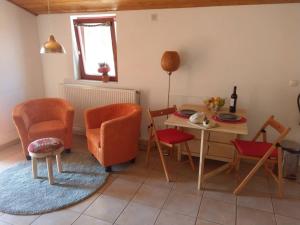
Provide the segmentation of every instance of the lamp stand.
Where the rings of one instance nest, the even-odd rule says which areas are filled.
[[[167,104],[167,108],[169,108],[170,94],[170,80],[172,72],[168,72],[168,93]],[[169,151],[164,151],[163,154],[165,156],[169,156]],[[165,127],[168,128],[168,126]],[[167,117],[168,119],[168,114]]]
[[[169,108],[170,96],[170,79],[172,72],[168,72],[168,95],[167,104],[167,108]]]

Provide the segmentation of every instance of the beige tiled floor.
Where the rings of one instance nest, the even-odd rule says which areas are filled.
[[[266,176],[262,170],[249,184],[240,196],[237,197],[231,194],[239,179],[251,169],[251,165],[243,163],[241,167],[241,172],[239,176],[232,174],[221,174],[206,181],[202,191],[197,191],[197,172],[192,172],[187,163],[180,163],[175,160],[167,160],[173,182],[169,183],[166,182],[158,156],[154,152],[149,167],[145,167],[144,161],[146,152],[140,151],[135,164],[114,167],[118,172],[112,173],[106,184],[90,198],[78,204],[63,210],[42,215],[32,216],[17,216],[0,213],[0,225],[72,225],[180,225],[300,225],[300,183],[285,181],[285,199],[276,199],[276,186],[272,180]],[[0,151],[0,172],[13,165],[23,160],[20,145],[16,145]],[[83,137],[75,136],[73,151],[86,151],[86,143]],[[210,168],[215,165],[209,161],[205,168]]]
[[[235,224],[236,210],[236,205],[213,199],[207,198],[204,197],[201,202],[201,204],[198,216],[200,219],[209,221],[214,222],[220,224],[229,225],[233,225]]]
[[[146,205],[157,208],[161,208],[166,200],[168,196],[170,191],[169,189],[156,187],[145,184],[143,184],[137,192],[134,198],[133,197],[133,202],[134,202]]]
[[[195,223],[196,218],[194,217],[187,216],[185,215],[172,212],[171,212],[167,210],[162,210],[158,218],[157,219],[156,225],[171,225],[169,224],[176,225],[194,225]]]
[[[119,216],[128,204],[128,201],[110,196],[103,195],[96,199],[96,200],[84,213],[84,214],[98,218],[113,223]]]
[[[160,209],[133,202],[130,202],[123,212],[122,213],[117,220],[115,224],[122,225],[142,225],[140,224],[146,225],[150,225],[154,224],[157,217],[159,215]]]
[[[276,225],[274,214],[272,213],[267,212],[250,208],[239,206],[237,208],[237,224],[244,225],[260,224],[267,225]]]

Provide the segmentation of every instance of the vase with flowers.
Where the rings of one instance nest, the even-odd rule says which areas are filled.
[[[108,64],[104,62],[100,63],[99,64],[98,72],[102,74],[102,81],[104,82],[108,82],[109,80],[108,72],[110,71],[110,68]]]

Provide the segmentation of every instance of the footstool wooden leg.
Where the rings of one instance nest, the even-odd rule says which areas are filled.
[[[32,168],[33,178],[36,179],[37,177],[37,159],[33,157],[32,158]]]
[[[48,176],[49,184],[52,185],[53,183],[53,176],[52,163],[52,159],[51,157],[47,157],[46,159],[48,172]]]
[[[61,156],[60,154],[57,154],[56,157],[57,164],[57,168],[59,173],[62,173],[62,169]]]

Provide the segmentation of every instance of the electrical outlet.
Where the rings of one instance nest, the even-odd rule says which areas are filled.
[[[158,19],[158,15],[154,13],[152,14],[151,15],[151,21],[157,21]]]

